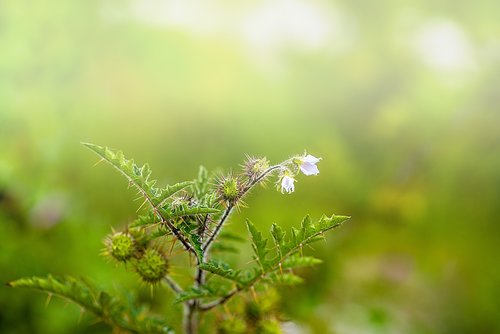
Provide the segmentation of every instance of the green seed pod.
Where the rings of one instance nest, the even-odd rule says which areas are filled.
[[[243,166],[245,174],[249,177],[250,181],[256,178],[260,175],[267,169],[269,168],[269,162],[266,158],[262,158],[248,157]]]
[[[147,249],[141,257],[135,263],[135,269],[141,277],[143,281],[154,284],[158,282],[164,278],[167,273],[168,269],[168,261],[166,257],[161,253],[157,250],[153,249]]]
[[[235,202],[239,197],[241,192],[239,180],[231,175],[221,177],[218,181],[217,193],[222,199],[228,202]]]
[[[243,334],[247,332],[247,327],[246,323],[242,319],[235,317],[230,317],[232,318],[227,318],[222,321],[219,326],[218,331],[219,334]]]
[[[282,332],[280,322],[274,319],[267,319],[260,321],[257,327],[256,332],[256,333],[263,334],[281,334]]]
[[[109,255],[114,259],[120,262],[125,262],[132,258],[136,251],[136,244],[134,238],[128,233],[119,232],[113,234],[108,238],[106,242]]]

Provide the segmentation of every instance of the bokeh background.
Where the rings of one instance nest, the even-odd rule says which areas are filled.
[[[97,158],[79,144],[82,140],[122,149],[129,156],[152,165],[156,177],[164,184],[193,178],[200,163],[211,169],[237,169],[245,154],[266,156],[275,163],[304,150],[322,157],[319,177],[299,178],[294,194],[284,196],[271,188],[255,191],[247,200],[249,207],[233,217],[230,229],[244,233],[242,222],[246,216],[266,231],[274,221],[288,226],[298,225],[303,215],[344,214],[353,216],[349,224],[327,237],[327,243],[313,246],[325,263],[304,273],[307,284],[284,291],[283,307],[299,333],[500,333],[500,1],[370,1],[274,0],[265,1],[123,0],[52,1],[2,0],[0,4],[0,282],[24,276],[52,273],[88,276],[108,288],[125,289],[138,285],[136,276],[107,263],[99,254],[105,234],[131,221],[139,204],[121,176],[104,164],[94,167]],[[107,333],[109,329],[80,314],[79,308],[56,299],[46,308],[44,294],[1,287],[0,292],[0,333]],[[146,286],[144,301],[159,311],[167,306],[168,293],[157,290],[152,300]],[[244,265],[250,257],[247,247],[234,260]]]

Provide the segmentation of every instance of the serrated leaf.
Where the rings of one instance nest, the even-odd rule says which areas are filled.
[[[147,214],[138,216],[138,218],[133,221],[129,226],[131,228],[140,227],[159,223],[160,219],[156,217],[155,216],[152,212],[148,212]]]
[[[265,279],[265,281],[271,282],[271,283],[279,285],[295,285],[299,284],[303,282],[302,278],[296,275],[289,273],[283,273],[276,272],[269,274]]]
[[[207,169],[203,166],[199,166],[198,177],[194,181],[193,187],[193,191],[195,195],[198,200],[202,200],[205,196],[207,194],[209,178]]]
[[[129,183],[136,187],[149,203],[152,208],[156,208],[164,204],[166,200],[179,191],[193,184],[191,181],[182,182],[162,188],[158,188],[155,186],[158,181],[150,179],[152,173],[148,163],[138,167],[131,158],[130,160],[126,159],[121,151],[114,151],[108,148],[88,143],[81,143],[94,152],[120,172],[123,175],[128,179]]]
[[[219,234],[219,239],[221,240],[234,241],[238,242],[242,242],[246,241],[246,239],[237,234],[229,232],[223,232]]]
[[[189,216],[193,216],[203,214],[207,214],[218,213],[220,210],[214,208],[200,207],[180,207],[173,211],[166,209],[161,209],[160,211],[162,215],[165,219],[170,219]]]
[[[116,152],[108,148],[88,143],[81,143],[94,152],[111,165],[127,178],[130,183],[135,186],[144,197],[149,201],[151,206],[154,206],[158,204],[155,200],[159,192],[155,185],[157,180],[150,180],[151,172],[148,164],[141,166],[136,165],[133,160],[127,160],[121,151]]]
[[[99,291],[90,283],[86,280],[73,278],[68,276],[64,277],[49,276],[45,278],[41,277],[22,278],[8,283],[8,286],[18,288],[30,288],[39,290],[59,296],[71,301],[79,305],[113,327],[130,332],[141,333],[171,333],[170,327],[166,325],[164,320],[138,311],[136,306],[110,295],[103,291]]]
[[[166,200],[168,199],[175,194],[189,186],[193,184],[193,181],[183,181],[185,182],[180,182],[176,184],[168,186],[159,190],[159,194],[155,200],[156,204],[155,205],[156,207],[160,207],[164,205]]]
[[[214,260],[214,259],[207,262],[200,264],[201,269],[212,273],[229,280],[233,281],[237,283],[241,283],[240,275],[241,271],[233,269],[228,264],[221,260]]]
[[[187,290],[186,290],[178,295],[177,296],[175,300],[175,303],[181,303],[189,300],[203,298],[218,297],[222,294],[212,289],[207,286],[202,286],[200,287],[192,287],[191,289]]]
[[[227,253],[239,253],[239,249],[233,246],[228,245],[221,243],[214,243],[211,249],[212,252]]]
[[[282,249],[285,234],[283,230],[282,230],[280,226],[274,223],[271,227],[271,233],[273,237],[274,241],[279,253],[280,253],[281,256],[281,247]]]
[[[255,258],[258,262],[261,267],[264,271],[269,268],[266,257],[269,251],[266,247],[267,245],[267,239],[262,239],[262,233],[256,229],[256,227],[248,220],[246,220],[247,227],[251,235],[252,239],[252,247],[255,254]]]
[[[321,263],[322,261],[319,259],[312,257],[308,256],[304,256],[294,255],[289,257],[281,262],[281,269],[290,269],[300,267],[309,266],[313,266]]]

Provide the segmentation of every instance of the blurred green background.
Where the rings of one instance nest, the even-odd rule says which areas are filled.
[[[0,5],[0,282],[5,282],[22,276],[52,273],[87,276],[107,287],[118,289],[137,286],[137,277],[108,263],[99,255],[104,237],[112,227],[120,228],[132,219],[139,204],[121,176],[107,166],[91,167],[98,159],[79,144],[80,140],[122,149],[128,156],[151,164],[157,178],[164,184],[193,178],[200,163],[211,169],[237,169],[245,154],[266,156],[275,163],[304,150],[322,158],[319,177],[299,178],[295,193],[283,196],[272,188],[255,191],[247,200],[249,208],[234,216],[230,228],[245,234],[242,223],[246,216],[266,231],[274,221],[288,226],[298,225],[303,215],[344,214],[354,217],[348,225],[327,237],[328,243],[314,246],[324,264],[303,273],[307,284],[285,291],[284,308],[300,333],[500,333],[500,26],[498,1],[333,1],[279,0],[273,1],[89,0],[83,1],[1,0]],[[44,294],[0,287],[0,333],[107,333],[109,329],[86,316],[79,322],[79,308],[56,299],[46,308]],[[165,309],[169,295],[159,289],[152,300],[145,286],[143,300],[157,310]],[[246,247],[236,260],[245,265],[250,255]]]

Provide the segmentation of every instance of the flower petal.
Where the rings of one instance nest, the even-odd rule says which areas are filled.
[[[322,158],[317,158],[309,154],[308,154],[301,160],[305,163],[315,164],[319,162],[321,159]]]
[[[317,166],[314,164],[308,163],[304,163],[300,165],[300,170],[307,176],[311,175],[315,175],[319,174],[319,170]]]

